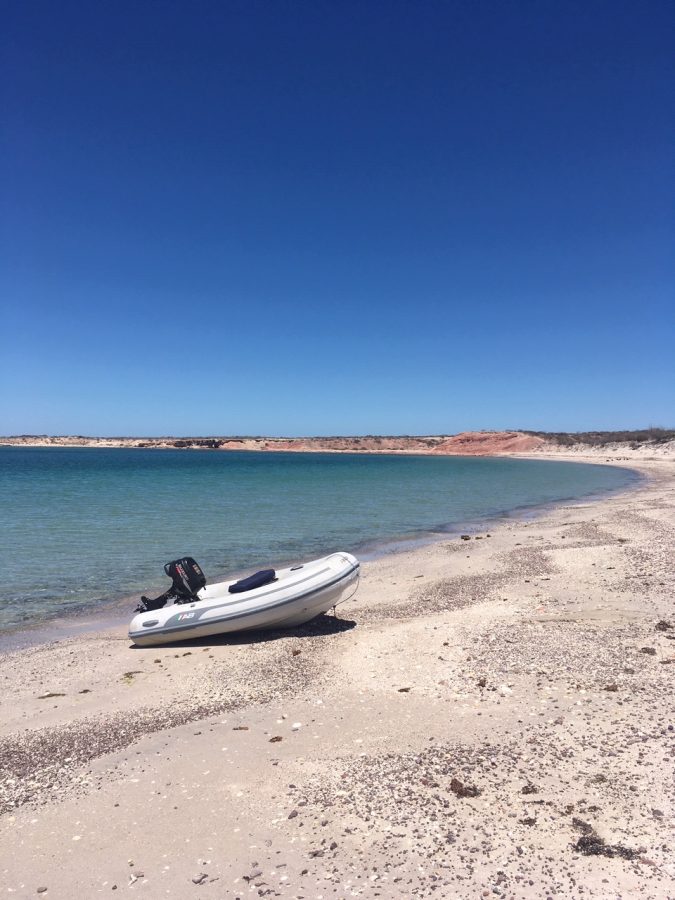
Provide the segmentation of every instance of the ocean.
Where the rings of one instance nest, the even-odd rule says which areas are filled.
[[[480,527],[484,522],[531,511],[544,505],[620,490],[635,480],[635,473],[615,467],[543,460],[280,452],[150,450],[0,447],[0,537],[3,554],[0,600],[0,631],[24,627],[59,615],[86,610],[137,592],[160,592],[169,586],[162,565],[182,555],[194,555],[210,578],[314,557],[339,549],[370,555],[382,546]]]

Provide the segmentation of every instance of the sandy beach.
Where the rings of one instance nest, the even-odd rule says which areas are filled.
[[[505,897],[675,898],[674,816],[675,722],[672,687],[675,674],[674,554],[675,539],[675,460],[640,460],[623,463],[645,475],[637,488],[599,501],[567,504],[532,520],[514,520],[463,539],[455,537],[365,563],[359,592],[348,605],[300,630],[145,649],[132,648],[123,628],[111,628],[0,656],[1,886],[6,896],[63,898],[105,896],[117,891],[153,898]]]

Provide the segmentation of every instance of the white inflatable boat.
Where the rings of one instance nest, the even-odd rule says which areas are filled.
[[[283,628],[301,625],[348,599],[356,592],[359,575],[359,561],[350,553],[338,552],[316,560],[277,571],[266,570],[240,582],[230,581],[202,587],[194,593],[191,601],[181,600],[162,607],[139,612],[132,620],[129,629],[129,636],[136,645],[145,646],[247,630]],[[170,590],[157,601],[145,601],[150,604],[177,598]],[[200,567],[187,557],[201,578],[201,583],[205,583]],[[173,562],[165,567],[168,574],[173,575]],[[249,582],[255,585],[256,580],[266,582],[258,586],[249,587]]]

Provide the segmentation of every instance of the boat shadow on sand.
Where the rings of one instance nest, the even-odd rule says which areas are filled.
[[[287,638],[307,638],[329,636],[339,634],[350,630],[356,627],[356,621],[342,618],[329,613],[325,613],[303,625],[281,629],[252,630],[200,637],[178,641],[169,641],[144,647],[131,644],[129,648],[138,651],[151,651],[163,647],[204,647],[251,644],[268,642]]]

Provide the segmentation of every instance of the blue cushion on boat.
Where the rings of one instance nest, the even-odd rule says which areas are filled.
[[[276,573],[274,569],[268,569],[259,571],[248,577],[238,581],[232,585],[228,589],[230,593],[238,593],[245,592],[263,586],[276,580]]]

